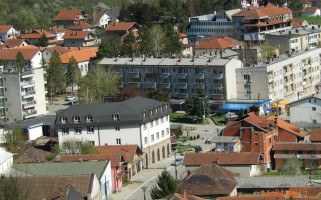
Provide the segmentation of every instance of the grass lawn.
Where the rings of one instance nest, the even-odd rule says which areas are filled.
[[[212,118],[216,125],[222,126],[225,125],[225,118],[224,117],[214,116],[216,117],[212,117]]]
[[[297,17],[294,19],[299,19],[308,21],[310,24],[321,24],[321,18],[319,17]]]
[[[190,145],[178,145],[177,148],[177,152],[180,153],[188,149],[191,149],[193,147]]]
[[[192,116],[187,114],[179,113],[171,113],[170,116],[170,121],[174,123],[178,123],[195,124],[204,124],[203,119],[201,118],[195,117],[197,116]],[[210,123],[206,120],[205,124],[209,124]],[[194,123],[193,119],[196,119],[196,123]]]

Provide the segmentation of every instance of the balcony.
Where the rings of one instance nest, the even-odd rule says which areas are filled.
[[[170,77],[170,73],[162,73],[161,75],[160,73],[160,78],[167,79]]]
[[[24,101],[23,103],[22,101],[23,108],[32,107],[30,106],[35,106],[36,105],[36,101]]]
[[[212,79],[223,79],[223,74],[214,74],[210,77],[212,77]]]
[[[169,83],[160,83],[160,88],[165,89],[170,89],[171,84]]]
[[[179,79],[186,79],[187,77],[187,73],[179,73],[175,76]]]
[[[270,83],[274,81],[274,79],[273,75],[269,75],[268,78],[268,82]]]
[[[252,94],[251,89],[245,89],[245,91],[247,94],[251,94],[251,92]]]
[[[28,96],[36,94],[35,93],[35,91],[22,91],[21,94],[21,96]]]
[[[213,94],[212,97],[214,100],[223,100],[224,98],[223,94]]]
[[[295,92],[292,90],[288,91],[285,93],[285,96],[288,96],[293,94]]]
[[[295,158],[300,159],[321,159],[321,154],[274,154],[274,158],[277,159],[277,158],[284,159],[291,159]]]
[[[177,96],[177,98],[186,99],[188,98],[188,94],[186,93],[178,93]]]
[[[194,78],[195,76],[195,79],[201,79],[201,80],[205,79],[205,77],[204,73],[197,73],[199,74],[195,74]]]
[[[245,79],[245,83],[249,84],[253,82],[252,81],[251,79]]]
[[[114,72],[121,80],[123,77],[123,73],[121,72]]]
[[[5,103],[4,102],[0,102],[0,106],[2,109],[5,105]]]
[[[312,66],[308,64],[305,64],[303,68],[303,70],[306,70],[310,68]]]
[[[137,72],[129,72],[129,77],[132,78],[139,78],[140,76],[141,75]]]
[[[32,79],[32,81],[23,81],[19,84],[23,87],[25,87],[34,86],[34,82],[35,83]]]
[[[145,87],[148,88],[156,88],[156,83],[145,83]]]
[[[305,76],[302,78],[306,79],[310,77],[311,77],[311,73],[307,73],[303,75]]]
[[[22,78],[28,78],[33,76],[34,72],[34,71],[29,70],[29,71],[22,72],[21,77]]]
[[[26,111],[28,112],[24,111],[23,114],[23,116],[25,119],[30,117],[34,117],[37,113],[37,110],[33,110],[31,111]]]
[[[187,89],[187,83],[177,83],[177,89]]]
[[[217,89],[222,90],[223,89],[223,85],[221,84],[213,84],[211,85],[212,89]]]
[[[284,83],[285,81],[284,85],[289,85],[293,84],[293,82],[290,78],[290,80],[286,80],[288,81],[284,80]]]
[[[290,70],[285,72],[284,71],[284,76],[288,76],[294,73]]]

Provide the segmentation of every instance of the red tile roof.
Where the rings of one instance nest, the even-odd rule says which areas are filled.
[[[62,55],[66,53],[71,52],[71,50],[66,47],[54,46],[52,47],[48,47],[44,48],[46,49],[53,53],[54,51],[58,51],[56,52],[60,55]]]
[[[273,120],[265,119],[258,116],[253,112],[252,112],[248,114],[248,117],[247,117],[243,120],[267,132],[271,130],[268,129],[268,124],[272,125],[273,124]]]
[[[69,63],[69,58],[74,57],[77,63],[78,62],[89,61],[93,58],[96,58],[96,54],[98,51],[98,47],[91,47],[93,48],[85,49],[77,51],[68,52],[60,56],[62,63]]]
[[[303,137],[309,134],[307,132],[302,130],[300,127],[294,126],[294,125],[284,121],[281,119],[274,116],[272,116],[270,117],[268,119],[276,121],[276,126],[277,124],[278,128],[280,128],[290,133],[294,134],[298,136]]]
[[[23,39],[8,39],[4,44],[9,48],[11,48],[20,47],[23,43],[25,40]]]
[[[85,37],[91,32],[87,31],[68,31],[64,34],[63,39],[85,39]]]
[[[29,60],[33,58],[38,51],[39,50],[38,48],[34,49],[35,48],[26,49],[26,47],[22,48],[6,49],[0,49],[0,59],[5,60],[16,60],[16,56],[20,50],[25,60]]]
[[[45,34],[47,38],[52,38],[56,37],[56,35],[43,29],[36,29],[38,30],[31,29],[33,30],[28,30],[27,29],[26,34],[21,35],[20,38],[27,39],[38,39],[44,34]]]
[[[243,196],[239,195],[241,196],[229,197],[220,197],[216,199],[218,200],[288,200],[284,197],[280,197],[282,196],[277,197],[274,195],[273,195],[270,193],[269,197],[267,197],[260,195],[249,195]]]
[[[121,166],[124,159],[122,155],[120,154],[83,154],[81,155],[61,155],[60,157],[60,161],[63,162],[77,162],[81,159],[83,161],[87,161],[98,160],[96,161],[110,160],[112,166]]]
[[[243,45],[243,42],[238,41],[234,39],[227,37],[223,37],[225,38],[219,38],[211,40],[200,42],[202,43],[195,48],[198,49],[222,49],[231,48],[239,45]]]
[[[120,22],[118,23],[113,23],[109,24],[107,28],[106,27],[106,31],[126,31],[132,27],[136,24],[137,25],[135,22]]]
[[[96,27],[92,25],[82,21],[78,21],[76,22],[72,25],[67,28],[69,30],[80,30],[93,28]]]
[[[183,165],[197,165],[195,166],[204,165],[210,165],[214,163],[212,162],[215,162],[219,165],[255,165],[259,163],[259,153],[247,152],[207,152],[207,153],[185,154],[184,160],[183,161]]]
[[[317,129],[315,129],[311,131],[310,136],[309,138],[311,142],[321,142],[321,128]]]
[[[291,10],[286,7],[277,7],[272,5],[274,4],[268,4],[268,6],[264,7],[249,7],[240,11],[240,12],[234,14],[233,17],[243,17],[246,19],[250,19],[267,18],[271,17],[276,16],[287,14],[291,14],[292,12]]]
[[[186,38],[188,36],[186,34],[182,33],[178,33],[179,37],[182,38]]]
[[[320,8],[314,7],[306,7],[304,8],[298,12],[302,13],[314,13]]]
[[[12,29],[13,25],[0,25],[0,33],[7,33],[10,29],[11,27]]]
[[[294,151],[306,150],[308,151],[319,150],[317,151],[321,150],[321,143],[288,143],[283,142],[281,143],[277,143],[273,145],[272,150],[276,151],[277,150],[296,150]]]
[[[134,155],[137,153],[142,153],[137,145],[109,145],[107,146],[98,146],[96,147],[98,151],[102,154],[121,154],[124,158],[124,162],[126,163],[133,162],[134,160]]]
[[[57,15],[54,20],[56,21],[71,20],[76,20],[78,16],[79,16],[81,12],[84,12],[81,10],[61,10]]]
[[[175,193],[173,197],[169,198],[165,198],[167,199],[172,200],[206,200],[203,198],[192,195],[181,194]]]

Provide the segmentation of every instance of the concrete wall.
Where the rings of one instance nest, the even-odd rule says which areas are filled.
[[[5,100],[6,118],[6,122],[8,123],[16,121],[19,121],[23,119],[22,110],[22,101],[21,94],[20,81],[19,74],[17,73],[5,73],[4,75],[3,73],[4,82]]]
[[[227,100],[235,98],[237,98],[237,87],[235,83],[236,83],[236,69],[237,69],[241,68],[242,64],[241,60],[233,59],[229,62],[228,62],[225,68],[225,90],[226,98]]]
[[[291,103],[289,107],[290,117],[290,122],[293,123],[298,123],[303,124],[307,123],[312,124],[314,119],[317,123],[321,123],[321,112],[320,114],[321,108],[321,101],[320,99],[311,97],[311,98],[301,100],[301,101],[292,104]],[[316,111],[312,110],[312,106],[316,108]],[[317,126],[316,124],[314,125]]]
[[[108,162],[108,164],[100,178],[101,190],[102,196],[103,198],[101,199],[107,199],[107,198],[112,192],[112,185],[111,168],[111,162]]]

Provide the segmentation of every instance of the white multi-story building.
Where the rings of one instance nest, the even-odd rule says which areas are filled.
[[[165,103],[141,97],[136,97],[123,102],[80,105],[72,106],[57,114],[56,123],[56,128],[58,132],[59,144],[63,145],[65,141],[75,140],[78,141],[89,141],[96,146],[109,145],[113,145],[136,144],[146,153],[144,161],[146,166],[166,158],[170,151],[170,133],[169,114],[171,110],[167,103]]]
[[[248,67],[236,70],[237,78],[237,95],[239,99],[254,99],[258,97],[264,99],[280,100],[284,99],[288,101],[294,101],[298,99],[315,93],[315,85],[320,82],[320,61],[321,49],[317,48],[309,51],[300,51],[293,53],[290,55],[282,55],[278,58],[274,58],[268,62],[262,63],[254,67]]]
[[[2,90],[0,93],[0,100],[2,109],[0,111],[1,117],[5,118],[7,123],[18,121],[39,115],[47,114],[46,105],[47,101],[45,96],[46,92],[45,87],[44,70],[41,65],[42,52],[38,49],[29,49],[17,48],[15,49],[8,49],[0,50],[0,59],[4,60],[6,64],[5,70],[2,70],[2,78],[0,79]],[[20,71],[15,70],[15,63],[17,52],[21,52],[25,60],[25,67]]]

